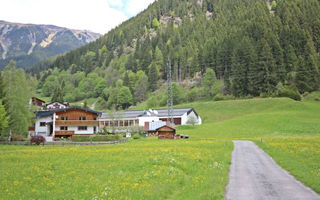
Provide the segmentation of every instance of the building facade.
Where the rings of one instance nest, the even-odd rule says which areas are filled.
[[[98,133],[98,118],[101,113],[96,111],[91,110],[76,106],[71,106],[73,107],[68,107],[59,109],[55,109],[46,111],[40,111],[36,112],[36,120],[34,128],[29,128],[30,132],[29,131],[30,135],[40,135],[45,137],[47,141],[51,141],[58,137],[70,137],[74,135],[90,135]]]
[[[99,128],[102,128],[106,126],[126,127],[135,126],[144,126],[146,122],[150,122],[148,123],[159,121],[168,121],[168,109],[162,109],[154,110],[148,109],[150,110],[125,111],[124,112],[110,113],[102,113],[101,117],[99,117]],[[173,120],[175,125],[185,125],[189,124],[198,125],[202,124],[201,118],[193,108],[177,108],[173,110]]]

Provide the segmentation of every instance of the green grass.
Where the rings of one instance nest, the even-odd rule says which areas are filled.
[[[231,101],[211,102],[206,102],[189,104],[183,105],[194,107],[205,120],[203,126],[188,126],[178,127],[178,133],[186,134],[195,139],[243,139],[255,141],[258,145],[274,158],[276,162],[302,182],[313,189],[320,194],[320,101],[314,101],[297,102],[286,98],[276,98],[274,99],[255,99]],[[259,142],[261,139],[263,143]]]
[[[0,146],[0,196],[5,199],[91,199],[95,197],[103,199],[223,199],[226,185],[228,181],[228,172],[233,146],[231,140],[236,139],[242,139],[251,140],[255,142],[277,161],[279,165],[286,169],[298,179],[320,194],[320,102],[309,100],[299,102],[286,98],[253,99],[222,101],[202,101],[180,105],[176,107],[193,107],[203,119],[203,126],[183,126],[177,127],[178,133],[189,135],[190,140],[158,140],[154,138],[132,140],[128,143],[119,145],[99,146],[45,147],[31,146]]]
[[[290,137],[277,137],[267,138],[263,139],[262,144],[260,141],[256,141],[256,144],[265,150],[268,154],[272,156],[279,165],[286,169],[299,180],[313,189],[320,194],[320,136],[319,134],[316,136]]]
[[[279,135],[290,136],[297,136],[307,134],[316,134],[320,133],[320,102],[299,102],[285,98],[276,98],[274,99],[255,99],[232,101],[208,102],[188,104],[183,106],[187,106],[194,107],[203,119],[204,123],[200,126],[189,126],[179,128],[178,133],[190,135],[193,138],[205,139],[206,138],[240,139],[244,139],[260,137],[281,136]]]
[[[96,197],[101,199],[223,199],[225,188],[228,181],[228,172],[233,146],[231,141],[192,141],[184,140],[176,141],[170,140],[144,139],[125,144],[104,146],[75,146],[70,147],[32,146],[0,146],[0,193],[1,199],[92,199]]]

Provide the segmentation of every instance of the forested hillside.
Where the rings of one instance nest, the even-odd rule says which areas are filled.
[[[173,86],[175,103],[194,100],[198,98],[209,97],[221,98],[226,95],[238,97],[249,96],[295,96],[298,100],[300,94],[317,90],[319,86],[320,16],[320,4],[318,0],[279,0],[270,2],[262,0],[158,0],[143,12],[122,24],[94,42],[58,57],[53,60],[40,63],[28,71],[39,79],[39,88],[44,96],[50,96],[62,93],[65,101],[80,101],[87,98],[99,98],[97,104],[98,108],[126,108],[131,105],[148,99],[148,105],[153,106],[166,103],[165,91],[163,87],[166,79],[167,60],[170,56],[175,84]]]

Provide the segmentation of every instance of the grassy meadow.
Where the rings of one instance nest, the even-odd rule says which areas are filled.
[[[0,199],[200,199],[223,199],[225,188],[228,181],[228,172],[233,146],[231,141],[187,141],[169,141],[152,139],[133,141],[126,144],[102,146],[43,146],[0,146]]]
[[[189,126],[179,127],[179,133],[189,135],[193,138],[204,139],[223,139],[227,140],[240,139],[252,140],[272,157],[282,167],[287,170],[299,180],[320,194],[320,101],[308,101],[300,102],[285,98],[275,98],[273,99],[253,99],[232,101],[210,102],[204,102],[201,104],[192,104],[184,106],[193,106],[200,114],[204,120],[203,126]]]
[[[286,98],[254,99],[222,101],[217,102],[205,101],[180,105],[177,107],[193,107],[203,119],[203,126],[185,126],[177,127],[178,133],[189,135],[190,140],[158,140],[154,138],[131,140],[125,144],[101,146],[0,146],[0,199],[223,199],[225,190],[228,180],[228,173],[231,157],[233,139],[241,139],[252,140],[274,158],[277,163],[292,174],[299,180],[320,194],[320,102],[314,101],[297,102]]]

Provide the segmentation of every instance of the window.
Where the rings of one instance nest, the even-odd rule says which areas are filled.
[[[40,122],[40,127],[42,127],[46,126],[46,122]]]
[[[60,130],[68,130],[68,127],[66,126],[62,126],[61,125]]]
[[[80,131],[87,130],[87,126],[79,126],[78,129]]]
[[[61,120],[68,120],[68,117],[67,116],[63,116],[62,115]]]
[[[79,116],[79,120],[86,120],[86,117],[85,116],[81,116],[80,118]]]

